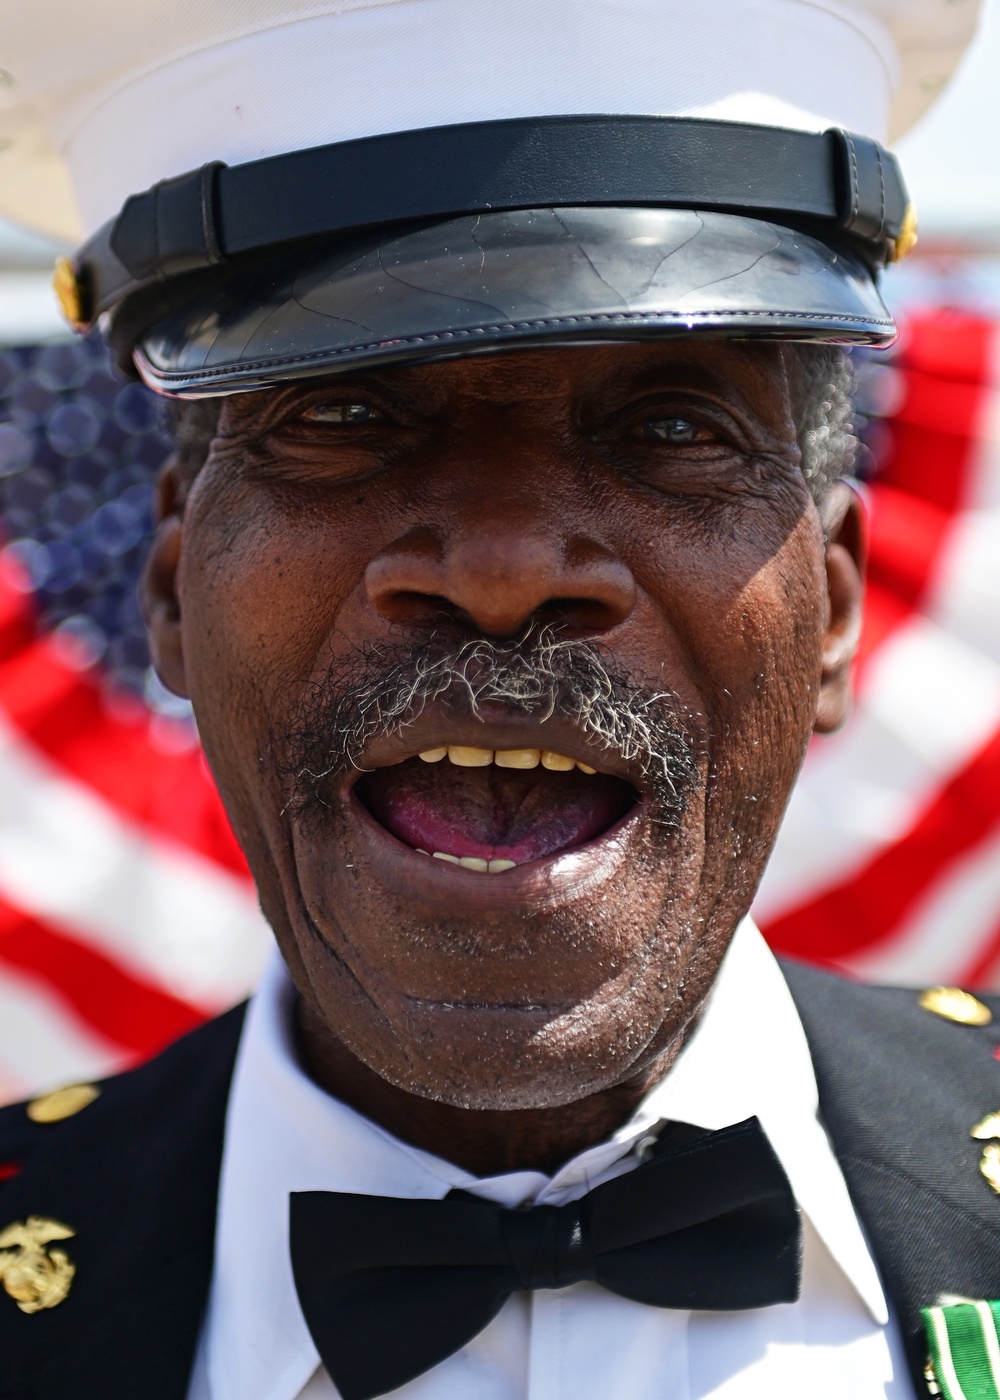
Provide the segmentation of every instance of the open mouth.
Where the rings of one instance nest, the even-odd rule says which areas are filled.
[[[399,762],[365,774],[354,786],[353,793],[375,820],[400,841],[425,856],[485,874],[500,874],[530,862],[572,851],[602,836],[633,808],[640,798],[632,785],[617,776],[600,772],[581,760],[557,752],[532,748],[492,749],[461,745],[441,745]]]

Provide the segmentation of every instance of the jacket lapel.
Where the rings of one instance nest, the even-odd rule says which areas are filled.
[[[979,1173],[980,1145],[970,1138],[970,1128],[989,1111],[1000,1108],[1000,1069],[994,1057],[996,1034],[945,1021],[920,1009],[915,991],[861,987],[800,966],[783,964],[812,1052],[824,1120],[901,1325],[918,1394],[927,1393],[922,1370],[928,1353],[919,1311],[945,1294],[1000,1299],[1000,1201]]]
[[[173,1400],[185,1399],[211,1274],[216,1208],[226,1106],[243,1013],[242,1007],[181,1040],[151,1064],[107,1082],[99,1099],[76,1118],[41,1129],[21,1173],[0,1190],[0,1227],[35,1214],[60,1221],[77,1231],[64,1245],[77,1269],[68,1298],[53,1309],[27,1316],[0,1293],[0,1398],[9,1400]]]
[[[33,1214],[59,1219],[77,1232],[65,1245],[78,1269],[68,1298],[55,1308],[28,1317],[0,1295],[0,1400],[185,1400],[210,1279],[226,1104],[244,1010],[240,1008],[185,1038],[148,1066],[108,1082],[100,1099],[76,1118],[40,1130],[23,1172],[0,1190],[0,1227]],[[826,1125],[904,1332],[915,1383],[922,1394],[925,1353],[919,1310],[945,1293],[1000,1299],[1000,1203],[978,1171],[979,1149],[968,1131],[987,1111],[1000,1109],[1000,1074],[989,1029],[981,1031],[940,1020],[919,1009],[914,992],[859,987],[800,966],[783,965],[810,1043]]]

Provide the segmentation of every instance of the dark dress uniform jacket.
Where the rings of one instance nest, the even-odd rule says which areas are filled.
[[[0,1230],[33,1214],[60,1220],[77,1231],[66,1247],[78,1269],[68,1299],[50,1310],[26,1316],[0,1289],[0,1400],[184,1400],[211,1276],[217,1196],[227,1099],[243,1015],[242,1007],[201,1028],[140,1069],[108,1080],[95,1104],[60,1124],[36,1125],[19,1105],[0,1111],[0,1164],[20,1164],[21,1170],[0,1186]],[[980,1144],[969,1139],[971,1125],[1000,1106],[1000,1065],[994,1057],[1000,1026],[978,1029],[946,1022],[920,1009],[913,991],[862,987],[791,964],[785,970],[811,1046],[822,1114],[905,1336],[918,1395],[927,1393],[922,1374],[926,1353],[918,1310],[944,1294],[1000,1299],[1000,1203],[978,1171]]]

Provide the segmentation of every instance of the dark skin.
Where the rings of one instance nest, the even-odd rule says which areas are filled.
[[[146,607],[157,669],[167,686],[192,698],[205,750],[297,989],[301,1059],[317,1082],[397,1135],[481,1175],[526,1168],[548,1171],[615,1130],[672,1062],[698,1015],[732,935],[756,888],[811,732],[833,730],[845,717],[861,604],[861,531],[853,492],[837,485],[818,511],[800,473],[786,355],[779,344],[690,341],[519,351],[345,376],[228,398],[210,457],[193,482],[175,465],[161,483],[161,520],[146,579]],[[670,687],[678,698],[703,779],[673,836],[656,827],[635,766],[594,747],[557,716],[545,723],[495,707],[477,720],[431,706],[417,722],[365,752],[364,768],[398,764],[437,744],[552,748],[632,783],[640,798],[626,820],[582,848],[488,877],[426,858],[397,841],[361,810],[349,774],[319,820],[291,810],[273,749],[302,690],[355,648],[428,637],[444,625],[462,636],[512,637],[532,621],[556,623],[566,635],[594,641],[638,683]]]

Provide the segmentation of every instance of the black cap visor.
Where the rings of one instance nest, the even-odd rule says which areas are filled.
[[[290,253],[215,277],[137,335],[134,360],[145,383],[159,392],[188,397],[248,391],[291,380],[372,366],[546,344],[627,341],[692,334],[888,346],[897,333],[868,267],[850,252],[785,226],[730,213],[639,207],[582,207],[492,211],[419,226],[410,225]]]

